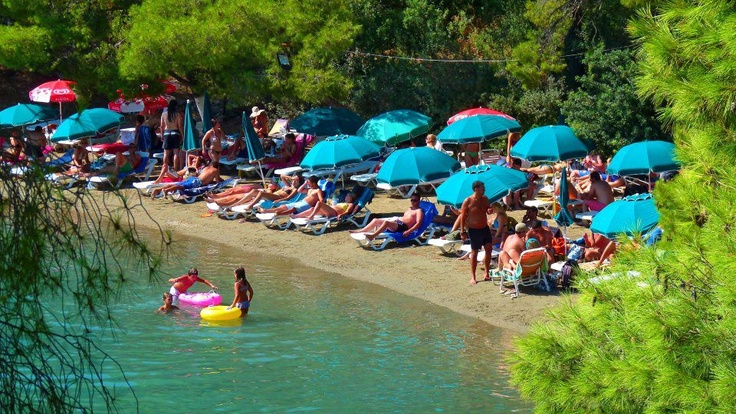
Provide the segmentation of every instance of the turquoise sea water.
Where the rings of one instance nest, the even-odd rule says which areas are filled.
[[[184,273],[191,264],[199,268],[200,274],[220,287],[226,305],[232,300],[233,269],[243,263],[256,293],[248,317],[230,324],[216,325],[200,320],[198,308],[180,304],[182,311],[174,315],[153,315],[169,285],[165,281],[152,286],[143,279],[115,305],[115,314],[123,331],[115,335],[98,331],[101,346],[118,361],[133,388],[141,413],[271,412],[489,412],[531,412],[530,404],[520,401],[517,392],[508,385],[508,375],[502,360],[513,334],[422,301],[369,284],[299,266],[281,257],[264,257],[193,239],[178,248],[182,255],[166,266],[173,277]],[[108,383],[116,384],[122,413],[135,411],[135,401],[119,373],[113,368],[105,370]],[[192,290],[207,290],[207,285],[197,285]]]

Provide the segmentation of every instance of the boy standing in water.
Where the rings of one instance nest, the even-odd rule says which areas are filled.
[[[198,270],[195,268],[191,268],[186,275],[183,275],[177,278],[172,278],[167,281],[173,284],[169,292],[173,298],[173,303],[178,302],[178,296],[181,294],[186,293],[189,288],[197,282],[205,283],[213,289],[219,289],[213,284],[205,279],[200,278],[198,275]]]
[[[179,310],[178,306],[173,305],[173,296],[168,292],[163,292],[163,305],[157,309],[156,313],[165,314],[171,313],[172,311]]]

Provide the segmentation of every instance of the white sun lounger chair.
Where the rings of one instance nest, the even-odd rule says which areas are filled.
[[[420,226],[407,237],[404,237],[402,233],[388,232],[384,232],[377,235],[373,240],[369,240],[364,233],[350,233],[351,238],[360,246],[366,248],[371,248],[374,250],[383,250],[390,242],[394,241],[398,243],[414,242],[420,245],[424,245],[428,243],[421,239],[431,239],[435,230],[431,226],[432,220],[437,213],[437,209],[433,203],[426,201],[420,201],[420,207],[424,213],[424,217]]]

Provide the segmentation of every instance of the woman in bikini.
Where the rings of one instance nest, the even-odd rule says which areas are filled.
[[[171,166],[173,161],[174,169],[179,170],[179,150],[182,144],[183,119],[181,114],[177,112],[177,101],[173,98],[168,104],[167,110],[161,114],[161,129],[163,133],[164,164]]]
[[[110,177],[117,178],[118,174],[128,173],[133,171],[140,166],[143,157],[137,153],[137,146],[134,142],[129,145],[128,156],[124,155],[124,152],[118,152],[116,155],[115,165]]]
[[[24,146],[23,142],[19,136],[18,130],[12,130],[10,138],[10,147],[4,152],[3,157],[5,160],[11,163],[18,163],[23,161],[26,159],[26,155],[24,151]]]
[[[214,162],[219,162],[220,160],[223,149],[222,142],[226,140],[226,136],[223,130],[222,131],[220,120],[216,118],[211,119],[212,127],[204,136],[202,140],[202,157],[206,160],[204,161],[210,160]]]
[[[317,201],[314,207],[296,215],[293,217],[298,218],[303,217],[312,220],[317,215],[321,215],[328,218],[332,217],[336,217],[339,219],[346,215],[352,214],[355,210],[357,206],[356,202],[356,196],[351,192],[346,195],[344,202],[336,204],[332,206],[321,201]]]
[[[72,162],[70,168],[62,174],[72,176],[86,176],[90,171],[91,164],[89,156],[89,152],[87,149],[89,142],[87,138],[81,138],[74,146],[74,151],[72,157]]]
[[[475,165],[479,164],[480,160],[479,155],[481,148],[481,143],[469,143],[464,145],[464,160],[466,168]]]
[[[234,286],[234,300],[229,308],[233,308],[236,307],[241,310],[241,318],[248,314],[250,303],[252,300],[254,293],[252,287],[246,277],[244,267],[240,266],[234,270],[235,283]]]

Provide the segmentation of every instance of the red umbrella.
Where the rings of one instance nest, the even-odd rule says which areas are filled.
[[[143,114],[153,114],[160,110],[164,109],[168,106],[168,102],[170,98],[162,95],[160,95],[155,97],[147,96],[142,99],[144,105]]]
[[[143,111],[146,108],[142,100],[138,99],[130,101],[123,98],[119,98],[114,101],[108,103],[108,109],[120,113],[135,113]]]
[[[61,102],[72,102],[76,100],[76,96],[71,86],[77,82],[58,79],[60,80],[47,82],[40,85],[30,91],[29,96],[30,100],[34,102],[53,103],[59,102],[60,119],[61,121]]]
[[[482,108],[473,108],[462,111],[449,118],[446,125],[449,125],[456,121],[472,116],[481,115],[492,115],[501,116],[511,120],[516,120],[516,119],[502,112],[496,110],[480,107]]]

